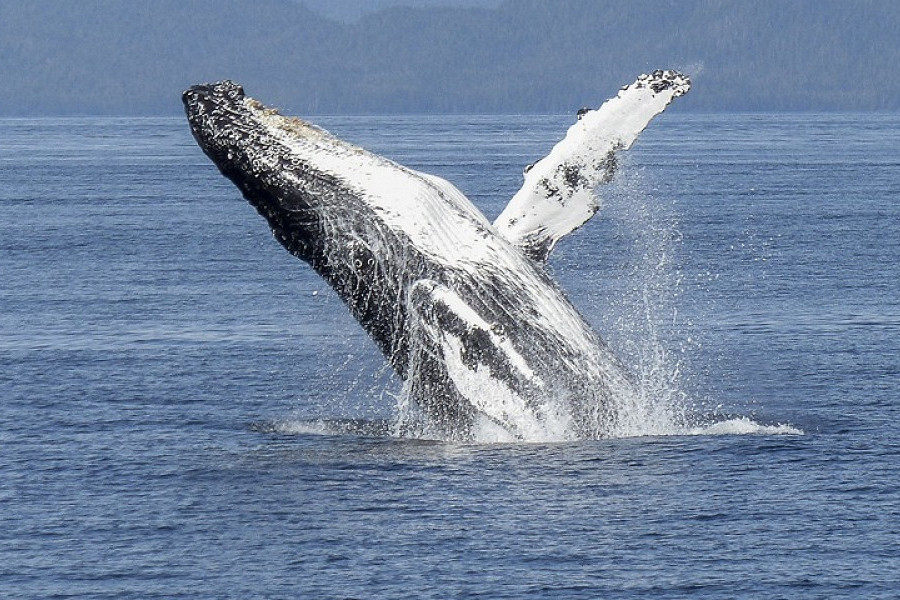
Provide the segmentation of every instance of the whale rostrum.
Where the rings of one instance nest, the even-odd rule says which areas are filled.
[[[447,438],[470,439],[476,426],[486,423],[520,439],[603,437],[614,425],[619,408],[638,390],[628,371],[580,315],[545,270],[544,262],[559,239],[587,221],[600,208],[594,189],[614,176],[617,153],[630,147],[652,118],[691,87],[688,78],[676,71],[658,71],[640,77],[596,110],[580,111],[576,121],[549,154],[526,170],[524,184],[493,224],[456,188],[444,179],[413,170],[339,139],[300,118],[284,116],[244,94],[242,87],[230,81],[193,86],[182,94],[189,124],[200,147],[269,223],[276,239],[292,254],[308,263],[334,289],[404,383],[404,394],[426,414],[430,431]]]

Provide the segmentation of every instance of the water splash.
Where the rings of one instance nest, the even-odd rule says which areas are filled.
[[[762,425],[744,417],[736,419],[700,417],[711,412],[686,391],[692,378],[689,359],[699,348],[693,324],[679,312],[684,278],[678,262],[681,238],[673,204],[653,197],[639,169],[626,169],[605,192],[603,213],[608,227],[616,242],[615,255],[619,261],[612,275],[616,288],[586,292],[588,304],[603,306],[588,316],[617,353],[631,369],[637,384],[631,389],[614,391],[612,407],[598,406],[596,412],[607,417],[592,437],[609,438],[682,435],[803,434],[789,425]],[[409,381],[386,380],[382,369],[380,392],[370,388],[367,395],[394,404],[394,415],[386,427],[348,426],[347,421],[296,421],[294,426],[281,426],[281,433],[384,435],[396,438],[491,443],[571,441],[585,436],[577,433],[574,421],[560,398],[544,398],[541,421],[529,422],[529,427],[513,432],[485,416],[476,415],[472,429],[458,435],[439,424],[432,423],[416,402]],[[590,232],[580,236],[580,244],[594,246]],[[482,396],[490,399],[504,390],[484,389]],[[389,264],[377,264],[376,269],[394,268]],[[590,252],[577,252],[579,259]]]
[[[617,250],[620,260],[617,289],[606,293],[599,329],[622,358],[632,369],[637,381],[636,392],[620,396],[616,412],[617,417],[607,433],[611,437],[631,437],[649,435],[677,435],[686,431],[693,419],[691,402],[685,388],[686,362],[693,346],[692,324],[681,317],[678,310],[683,279],[677,256],[682,238],[672,204],[652,197],[641,172],[636,169],[624,169],[605,195],[603,213],[607,217],[612,235],[620,241]]]
[[[597,328],[632,370],[637,384],[634,389],[618,390],[612,412],[613,418],[599,436],[613,438],[651,436],[767,434],[803,434],[801,430],[786,424],[763,425],[747,417],[725,418],[708,409],[711,399],[693,397],[688,390],[703,388],[690,364],[691,357],[698,354],[702,345],[694,323],[679,309],[684,299],[684,277],[680,261],[682,239],[674,204],[654,197],[640,170],[632,168],[623,170],[605,191],[601,216],[606,218],[606,234],[617,240],[616,253],[620,257],[614,290],[587,292],[589,304],[605,308],[590,317],[599,318]],[[580,240],[582,244],[595,244],[589,233]]]

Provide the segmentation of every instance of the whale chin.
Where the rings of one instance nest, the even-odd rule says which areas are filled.
[[[620,406],[638,391],[628,371],[578,313],[546,271],[544,262],[559,239],[587,221],[599,208],[594,188],[610,180],[617,167],[616,154],[628,148],[655,115],[690,87],[687,78],[675,71],[658,71],[640,78],[598,109],[582,111],[562,141],[526,171],[524,185],[493,224],[450,182],[413,170],[339,139],[303,119],[285,116],[247,96],[241,86],[230,81],[194,86],[184,92],[183,101],[193,136],[201,148],[267,222],[277,240],[292,254],[308,263],[334,289],[404,383],[406,397],[425,414],[430,430],[445,438],[471,439],[480,428],[493,427],[514,439],[566,439],[603,437],[614,426]]]

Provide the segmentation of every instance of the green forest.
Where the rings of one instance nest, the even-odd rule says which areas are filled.
[[[900,2],[885,0],[511,0],[488,8],[390,7],[349,22],[333,20],[292,0],[0,0],[0,115],[166,115],[180,112],[180,91],[191,84],[227,78],[242,83],[249,94],[297,114],[482,113],[555,113],[601,102],[640,73],[657,68],[678,68],[693,76],[694,88],[678,109],[692,111],[897,111],[900,107]]]

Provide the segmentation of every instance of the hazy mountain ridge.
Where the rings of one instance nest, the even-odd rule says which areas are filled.
[[[602,101],[638,73],[657,67],[680,68],[692,73],[696,86],[679,110],[808,110],[837,111],[900,110],[900,4],[887,0],[844,2],[837,0],[756,1],[728,0],[634,0],[630,2],[516,0],[495,8],[392,7],[347,23],[331,20],[291,0],[154,0],[138,3],[121,0],[86,0],[79,2],[0,0],[0,115],[65,114],[175,114],[180,111],[179,92],[192,83],[227,78],[242,82],[250,94],[298,113],[559,112]]]

